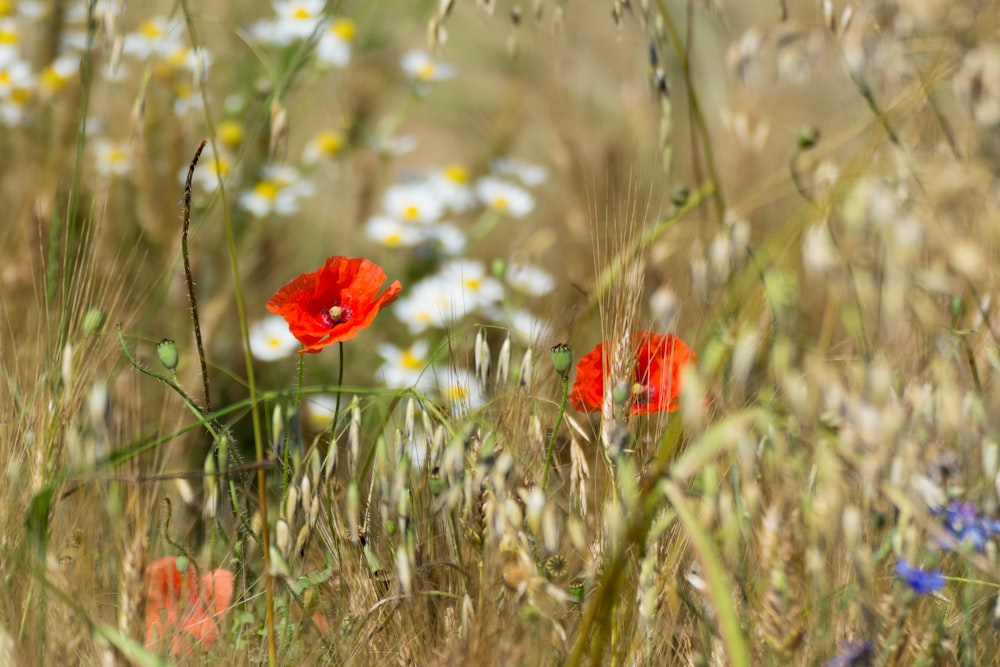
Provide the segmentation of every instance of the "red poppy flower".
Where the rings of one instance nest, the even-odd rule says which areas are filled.
[[[678,337],[672,334],[663,335],[645,331],[638,331],[633,336],[635,348],[631,414],[635,415],[674,411],[679,407],[677,399],[681,389],[681,375],[685,366],[696,358],[694,352]],[[577,365],[577,375],[569,399],[574,408],[584,412],[601,411],[604,396],[605,350],[607,343],[600,343],[589,353],[580,359]]]
[[[183,574],[178,570],[175,557],[163,557],[148,565],[146,572],[148,587],[146,606],[146,628],[145,645],[150,648],[157,648],[158,643],[172,637],[171,650],[174,655],[184,653],[188,648],[182,633],[186,633],[208,649],[220,635],[218,621],[228,608],[233,592],[233,573],[224,569],[217,569],[207,573],[198,578],[194,567],[188,567]]]
[[[293,335],[305,346],[300,352],[316,353],[329,344],[350,339],[370,324],[381,309],[395,301],[402,287],[397,280],[379,295],[379,291],[387,278],[381,267],[364,258],[328,257],[323,267],[312,273],[302,274],[280,289],[267,304],[268,310],[285,318]]]

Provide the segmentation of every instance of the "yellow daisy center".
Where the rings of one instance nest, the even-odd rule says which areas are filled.
[[[412,220],[416,219],[419,215],[419,210],[417,206],[410,204],[404,208],[403,213],[404,219],[408,220]]]
[[[161,36],[164,32],[153,22],[148,20],[140,26],[139,32],[146,37],[151,38],[155,38]]]
[[[508,203],[505,197],[500,196],[493,199],[492,204],[494,208],[500,211],[506,211],[508,208]]]
[[[256,184],[254,191],[256,194],[268,200],[274,201],[279,191],[278,185],[273,182],[264,180]]]
[[[219,124],[217,128],[218,136],[221,142],[231,148],[238,147],[243,140],[244,132],[242,124],[234,120],[226,120]]]
[[[463,184],[468,182],[469,178],[468,172],[464,166],[459,164],[447,165],[443,170],[445,177],[449,180],[456,183]]]
[[[337,131],[323,131],[317,138],[317,144],[322,152],[328,155],[334,155],[340,152],[343,147],[343,136]]]
[[[417,370],[421,368],[422,364],[422,359],[414,355],[408,350],[403,353],[401,361],[403,366],[404,367],[409,370]]]
[[[126,155],[124,151],[117,147],[111,147],[106,154],[106,161],[110,164],[117,164],[126,161]]]
[[[356,25],[351,19],[336,19],[329,29],[345,41],[353,41],[356,35]]]

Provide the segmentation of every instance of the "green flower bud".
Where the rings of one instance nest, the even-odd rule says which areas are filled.
[[[178,556],[176,559],[175,564],[177,571],[183,574],[185,573],[190,564],[189,559],[184,556]]]
[[[551,354],[552,362],[557,372],[563,378],[567,377],[573,363],[573,354],[572,349],[567,343],[558,343],[551,348]]]
[[[164,339],[158,344],[156,349],[158,358],[165,368],[172,373],[176,370],[179,359],[179,353],[175,342],[168,339]]]
[[[99,308],[93,307],[86,312],[83,318],[82,325],[82,329],[85,335],[90,336],[96,334],[102,327],[105,320],[105,314]]]

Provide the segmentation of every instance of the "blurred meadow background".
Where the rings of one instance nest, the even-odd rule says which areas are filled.
[[[1000,357],[997,244],[1000,233],[1000,10],[987,0],[610,1],[211,2],[0,0],[0,461],[0,664],[539,664],[830,665],[989,664],[1000,649],[997,542],[1000,525]],[[356,337],[307,355],[269,301],[281,287],[336,256],[368,259],[402,290]]]

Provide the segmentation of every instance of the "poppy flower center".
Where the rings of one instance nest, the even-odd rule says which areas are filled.
[[[656,390],[651,384],[637,382],[632,385],[632,401],[634,406],[644,406],[654,401]]]
[[[351,309],[348,307],[343,307],[339,305],[333,305],[324,313],[327,326],[334,326],[348,321],[352,315]]]

